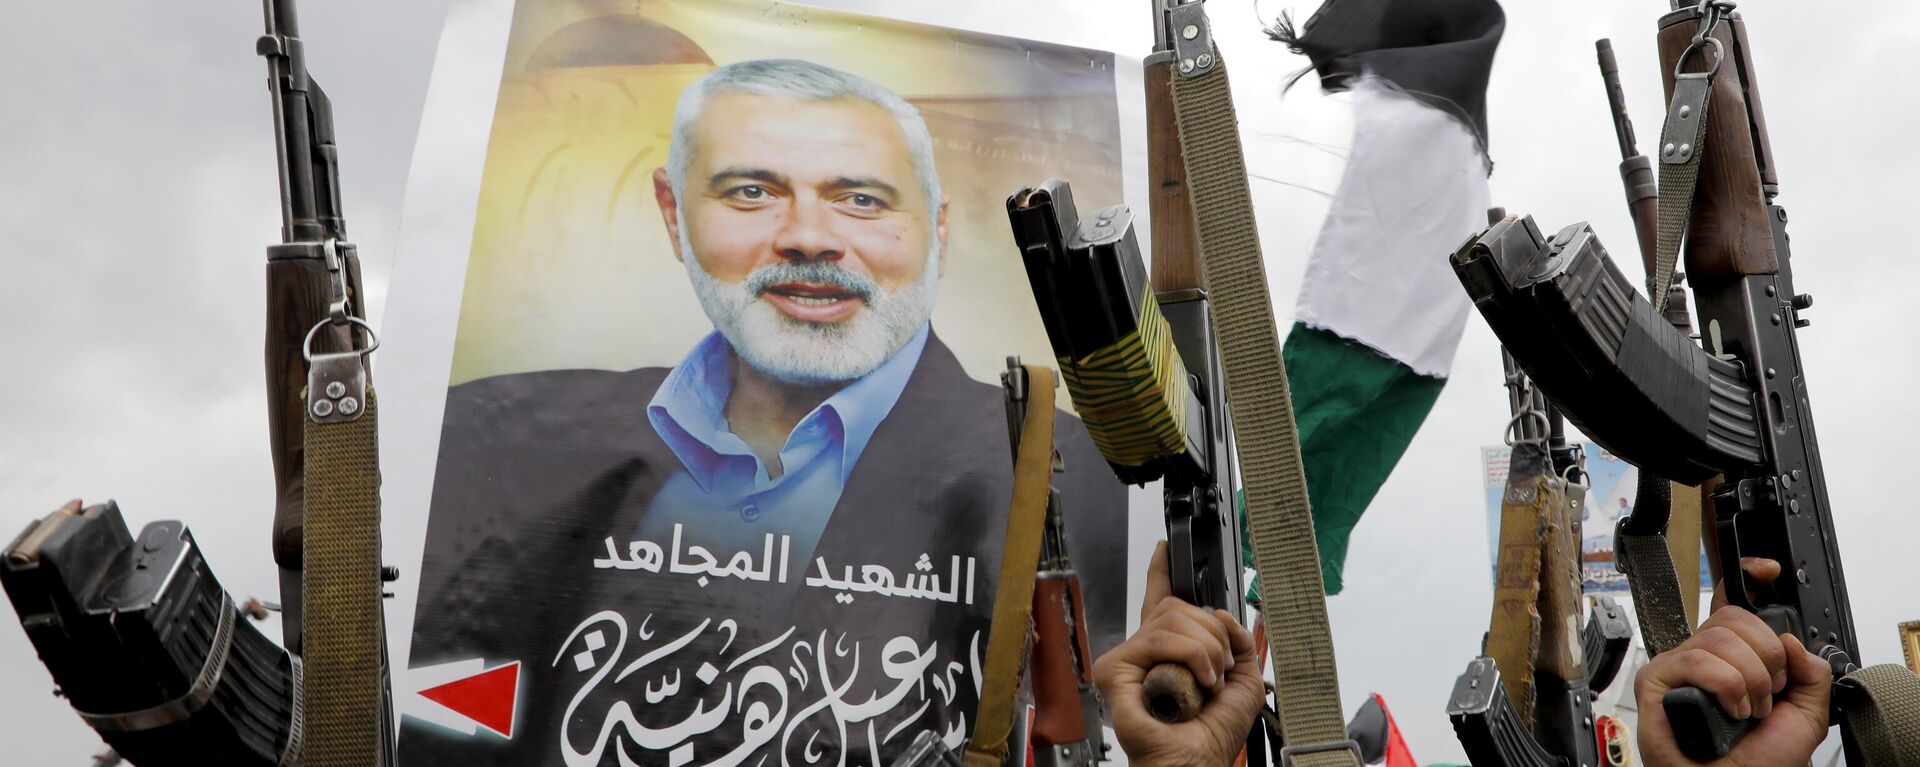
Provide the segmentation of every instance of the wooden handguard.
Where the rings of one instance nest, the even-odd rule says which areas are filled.
[[[1036,634],[1029,663],[1035,702],[1035,717],[1032,736],[1035,745],[1044,747],[1086,740],[1088,735],[1080,694],[1081,675],[1076,672],[1074,624],[1069,618],[1070,602],[1069,581],[1065,578],[1043,575],[1035,581],[1033,620]]]
[[[1200,255],[1185,168],[1177,129],[1172,119],[1148,119],[1148,155],[1151,229],[1148,256],[1151,283],[1155,290],[1165,292],[1205,288]],[[1176,65],[1170,55],[1150,61],[1144,67],[1147,115],[1173,115],[1170,81]]]
[[[1741,276],[1778,273],[1779,264],[1772,239],[1756,137],[1742,71],[1751,72],[1750,66],[1743,67],[1744,25],[1738,18],[1725,20],[1715,28],[1713,37],[1721,41],[1724,58],[1715,77],[1707,120],[1705,145],[1685,253],[1686,273],[1694,286],[1709,286]],[[1699,29],[1697,13],[1676,12],[1663,18],[1659,39],[1663,83],[1668,102],[1673,98],[1675,65]],[[1702,71],[1711,64],[1714,46],[1705,45],[1685,62],[1689,72]],[[1663,147],[1655,146],[1652,154],[1658,167]]]
[[[272,536],[274,557],[278,566],[298,571],[302,566],[304,425],[307,367],[301,351],[305,337],[316,322],[327,318],[330,276],[321,258],[286,257],[270,259],[267,264],[267,307],[265,347],[271,456],[274,468],[276,499]],[[350,326],[342,325],[323,329],[315,339],[315,353],[346,351],[351,343]],[[358,258],[346,258],[350,296],[361,296]]]

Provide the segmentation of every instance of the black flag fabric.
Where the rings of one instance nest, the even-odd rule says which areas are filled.
[[[1327,91],[1345,91],[1361,74],[1372,74],[1469,124],[1485,154],[1488,140],[1485,94],[1494,57],[1504,29],[1505,15],[1497,0],[1329,0],[1296,30],[1284,19],[1272,34],[1309,57]]]

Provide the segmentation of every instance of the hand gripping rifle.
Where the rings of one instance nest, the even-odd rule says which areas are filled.
[[[0,578],[37,651],[76,710],[119,754],[139,765],[391,765],[391,712],[380,610],[378,538],[375,406],[364,359],[376,343],[366,326],[356,250],[343,240],[330,105],[307,74],[291,0],[264,0],[266,31],[256,50],[268,58],[278,141],[284,244],[269,247],[267,359],[271,445],[276,473],[275,557],[281,568],[284,633],[290,653],[261,636],[215,580],[185,525],[172,521],[150,523],[135,537],[113,502],[84,508],[77,500],[30,526],[6,548]],[[354,327],[367,330],[363,349]]]
[[[1231,505],[1233,468],[1218,375],[1218,354],[1210,339],[1205,295],[1198,290],[1155,296],[1133,234],[1132,215],[1125,206],[1109,206],[1083,222],[1078,218],[1069,183],[1055,178],[1034,189],[1023,189],[1008,201],[1008,211],[1056,358],[1074,362],[1062,365],[1064,379],[1094,442],[1121,480],[1135,484],[1162,479],[1168,529],[1171,585],[1174,595],[1192,604],[1243,614],[1239,526]],[[1150,711],[1167,722],[1192,719],[1203,700],[1189,669],[1169,662],[1151,670],[1146,680]]]
[[[1586,223],[1575,224],[1546,239],[1530,219],[1509,219],[1471,241],[1452,257],[1456,272],[1488,322],[1526,370],[1586,434],[1642,469],[1689,485],[1722,476],[1711,496],[1719,565],[1729,603],[1754,612],[1780,633],[1791,633],[1831,665],[1836,680],[1835,709],[1851,763],[1884,765],[1920,751],[1920,743],[1895,733],[1920,731],[1920,682],[1909,669],[1891,664],[1861,669],[1813,425],[1797,334],[1812,300],[1793,291],[1784,209],[1772,201],[1778,192],[1744,26],[1729,4],[1710,2],[1663,16],[1660,44],[1672,98],[1660,143],[1661,221],[1654,296],[1663,296],[1682,234],[1706,349],[1676,329],[1626,280]],[[1658,509],[1621,520],[1615,539],[1621,567],[1635,583],[1638,607],[1670,614],[1681,609],[1661,533],[1667,521]],[[1685,754],[1704,762],[1725,754],[1752,723],[1728,717],[1698,688],[1671,691],[1663,702]],[[1738,563],[1746,556],[1774,559],[1784,568],[1780,580],[1766,586],[1749,581]],[[1649,636],[1649,647],[1672,646],[1674,638]]]

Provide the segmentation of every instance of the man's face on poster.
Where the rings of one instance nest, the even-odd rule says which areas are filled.
[[[802,385],[843,381],[862,377],[894,354],[928,321],[943,260],[946,204],[931,201],[916,172],[905,134],[891,111],[859,99],[802,100],[743,92],[720,92],[707,98],[693,123],[684,187],[675,194],[664,171],[655,174],[656,195],[679,259],[684,262],[706,313],[746,363],[778,379]]]

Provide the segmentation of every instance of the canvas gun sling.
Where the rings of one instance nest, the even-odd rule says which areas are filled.
[[[973,735],[965,748],[964,761],[968,767],[1000,767],[1007,756],[1023,657],[1030,629],[1035,583],[1045,524],[1053,462],[1054,428],[1052,397],[1056,385],[1054,371],[1043,366],[1026,365],[1027,391],[1034,392],[1025,411],[1015,463],[1013,494],[984,663],[980,700]]]
[[[1529,731],[1534,731],[1541,672],[1563,684],[1587,679],[1586,659],[1580,645],[1581,584],[1578,569],[1578,534],[1574,530],[1585,500],[1585,487],[1556,475],[1548,451],[1538,442],[1521,442],[1515,445],[1502,501],[1494,599],[1484,655],[1493,658],[1516,712]]]
[[[308,413],[304,431],[305,515],[303,588],[305,597],[304,684],[299,693],[304,702],[304,738],[300,747],[300,764],[309,767],[367,767],[380,764],[385,750],[382,696],[383,645],[376,401],[372,387],[366,385],[363,353],[317,354],[309,381]],[[358,375],[362,387],[349,392],[331,374]]]
[[[1548,510],[1559,494],[1544,445],[1523,441],[1514,446],[1502,500],[1494,598],[1484,655],[1494,659],[1501,679],[1521,721],[1530,732],[1533,728],[1536,696],[1534,667],[1540,644],[1541,615],[1539,605],[1544,544],[1548,526]]]
[[[1227,402],[1233,417],[1256,565],[1263,585],[1262,613],[1270,644],[1279,717],[1286,745],[1277,761],[1302,767],[1360,767],[1358,749],[1348,737],[1342,711],[1318,554],[1288,384],[1280,350],[1226,68],[1211,40],[1199,2],[1173,9],[1197,33],[1175,46],[1179,72],[1169,82],[1183,162],[1191,193],[1194,221],[1224,372]],[[1188,59],[1180,46],[1201,40],[1200,55]]]

